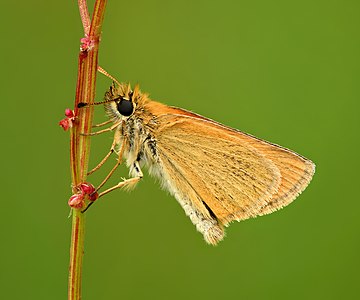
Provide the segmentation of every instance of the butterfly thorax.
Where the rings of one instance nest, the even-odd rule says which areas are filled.
[[[155,111],[149,108],[154,107],[153,102],[149,99],[147,94],[142,94],[136,85],[133,91],[129,84],[122,84],[119,86],[112,85],[105,95],[105,111],[114,124],[118,124],[115,130],[115,137],[117,148],[119,152],[123,147],[123,157],[126,158],[127,164],[130,168],[130,173],[134,173],[132,169],[136,161],[141,165],[146,165],[151,168],[158,160],[158,155],[157,151],[155,133],[158,129],[157,117]],[[157,108],[165,107],[165,105],[155,102]],[[122,115],[123,106],[127,107],[125,113],[130,115]],[[129,101],[129,103],[124,103],[124,101]]]

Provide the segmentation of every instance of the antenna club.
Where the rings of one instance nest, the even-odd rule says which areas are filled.
[[[88,103],[81,102],[79,103],[78,103],[77,107],[80,108],[84,107],[88,105]]]

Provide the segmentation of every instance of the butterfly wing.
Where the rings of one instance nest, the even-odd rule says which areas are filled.
[[[188,198],[194,209],[217,220],[219,224],[228,225],[231,221],[244,219],[270,213],[290,203],[303,191],[310,181],[314,172],[314,164],[310,161],[288,149],[272,144],[184,110],[174,108],[174,114],[167,114],[158,116],[158,124],[161,124],[156,134],[158,152],[163,168],[162,174],[169,174],[165,185],[181,203],[181,199]]]

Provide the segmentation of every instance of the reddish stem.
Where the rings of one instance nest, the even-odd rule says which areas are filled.
[[[78,60],[78,76],[76,89],[75,106],[75,119],[71,128],[70,151],[70,160],[72,180],[73,194],[78,193],[78,188],[81,183],[85,182],[88,170],[88,163],[90,152],[90,138],[79,133],[89,133],[92,125],[93,111],[93,106],[88,106],[80,109],[77,107],[79,102],[89,103],[93,103],[95,96],[96,73],[98,65],[98,53],[101,30],[107,0],[97,0],[95,4],[92,20],[90,25],[86,1],[82,0],[78,0],[79,9],[85,33],[85,37],[82,41],[81,49]],[[81,212],[82,208],[72,208],[72,233],[70,251],[69,282],[68,291],[68,299],[77,300],[81,298],[82,263],[84,244],[84,216]]]
[[[78,4],[81,20],[83,25],[84,33],[85,36],[89,34],[90,28],[90,16],[89,14],[86,0],[78,0]]]

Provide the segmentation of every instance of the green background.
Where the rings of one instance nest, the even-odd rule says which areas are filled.
[[[317,165],[317,171],[311,185],[291,206],[271,215],[246,221],[228,228],[226,238],[217,248],[206,245],[175,200],[159,188],[158,183],[147,175],[134,192],[117,191],[102,199],[87,212],[83,286],[83,299],[354,299],[359,293],[359,167],[359,104],[360,2],[355,0],[249,1],[109,1],[107,7],[99,59],[101,65],[121,81],[137,83],[156,100],[188,109],[262,138],[290,148],[313,160]],[[6,1],[1,7],[1,90],[1,206],[0,291],[2,299],[66,299],[71,219],[67,202],[70,195],[69,134],[57,126],[66,107],[72,107],[75,91],[79,42],[82,32],[76,1]],[[105,154],[111,142],[111,134],[93,138],[91,164],[95,165]],[[96,100],[100,101],[111,81],[99,74]],[[97,185],[111,167],[110,163],[88,180]],[[96,122],[105,121],[104,110],[100,107],[96,109]],[[128,173],[124,167],[117,174],[112,183]]]

